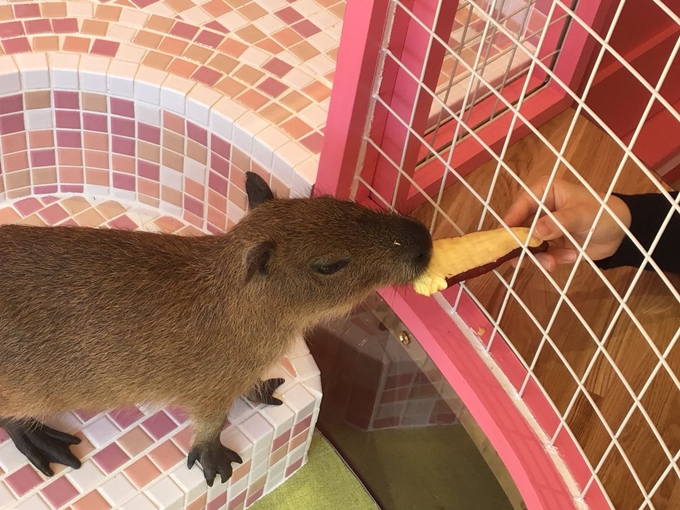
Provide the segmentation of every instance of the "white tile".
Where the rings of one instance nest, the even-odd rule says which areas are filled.
[[[79,55],[60,53],[48,53],[48,60],[51,73],[51,82],[53,89],[60,89],[79,90],[78,72],[79,62]]]
[[[135,102],[135,115],[137,120],[141,122],[155,126],[160,127],[161,123],[161,111],[159,107],[151,105],[145,103]]]
[[[28,110],[24,112],[24,117],[27,130],[32,131],[34,130],[49,129],[54,127],[53,114],[52,109],[36,109],[34,110]],[[0,82],[1,84],[4,78],[0,76]]]
[[[282,399],[286,405],[287,405],[296,412],[297,419],[303,418],[312,412],[315,402],[314,397],[300,384],[296,384],[282,395]]]
[[[119,20],[121,24],[135,26],[139,28],[143,28],[148,20],[149,16],[148,14],[140,10],[136,9],[123,9],[120,16]]]
[[[289,358],[309,354],[309,349],[305,341],[303,336],[299,336],[293,343],[291,347],[286,354]]]
[[[99,447],[109,442],[121,432],[106,416],[102,416],[83,429],[83,432],[95,447]]]
[[[197,182],[201,184],[205,185],[206,179],[207,169],[205,165],[187,157],[184,157],[184,175]]]
[[[183,491],[173,482],[171,478],[166,476],[145,491],[146,495],[160,508],[167,510],[182,510],[184,506],[185,495]]]
[[[161,166],[160,171],[160,181],[162,185],[166,185],[176,190],[181,191],[183,190],[183,177],[181,173],[176,171],[175,170],[165,166]]]
[[[274,429],[272,425],[263,417],[259,413],[255,413],[250,417],[242,422],[239,427],[255,446],[257,448],[260,444],[271,443],[273,439]]]
[[[118,200],[130,202],[133,202],[137,199],[135,191],[130,191],[117,188],[112,188],[110,191],[112,197]]]
[[[20,504],[13,508],[16,510],[51,510],[45,501],[37,494],[25,500]]]
[[[143,494],[139,494],[133,498],[122,506],[121,505],[121,510],[157,510],[157,507],[150,501],[148,497]]]
[[[279,10],[288,6],[288,2],[284,0],[258,0],[258,4],[269,12],[275,12]]]
[[[233,451],[239,454],[244,462],[245,462],[252,457],[252,451],[253,447],[252,443],[244,433],[238,428],[232,425],[232,426],[222,432],[220,438],[223,445]]]
[[[117,59],[125,61],[139,67],[145,56],[148,50],[145,48],[132,44],[121,44],[118,51],[117,55],[118,55]]]
[[[269,14],[257,20],[252,23],[254,25],[265,34],[269,35],[273,34],[286,26],[279,18],[272,14]]]
[[[67,16],[77,18],[92,18],[94,13],[94,4],[88,3],[66,3],[67,11]]]
[[[7,487],[4,483],[0,483],[0,508],[10,508],[10,506],[14,504],[16,500],[11,491]]]
[[[124,62],[117,60],[113,60],[109,68],[108,81],[107,85],[109,94],[116,97],[122,97],[131,99],[134,98],[134,78],[137,68],[135,64],[128,62]]]
[[[266,168],[271,168],[273,161],[273,157],[274,151],[290,141],[290,136],[283,132],[278,126],[270,125],[256,135],[253,144],[253,156]]]
[[[265,417],[275,428],[274,436],[275,438],[279,436],[284,432],[290,429],[293,425],[295,414],[288,406],[284,405],[278,406],[267,406],[260,411],[261,415]]]
[[[239,397],[234,403],[229,411],[228,415],[228,419],[230,423],[234,424],[238,424],[253,414],[254,412],[253,408],[247,403],[245,399]]]
[[[136,100],[155,105],[160,105],[161,90],[160,87],[167,78],[168,74],[162,71],[146,67],[141,65],[135,77],[135,87],[134,94]]]
[[[191,470],[187,468],[186,463],[183,463],[171,473],[172,480],[187,494],[187,501],[193,501],[206,491],[207,485],[203,472],[198,464],[195,464]]]
[[[298,374],[300,380],[305,381],[310,378],[319,376],[320,374],[318,367],[311,354],[308,354],[303,356],[292,358],[290,360]]]
[[[217,18],[217,21],[224,26],[230,31],[233,32],[251,23],[246,18],[239,14],[236,10],[232,10],[226,14],[221,16]]]
[[[265,485],[265,489],[264,494],[268,494],[282,483],[284,479],[286,459],[284,458],[278,462],[273,466],[269,469],[269,473]]]
[[[318,375],[317,377],[313,377],[309,379],[304,382],[305,388],[309,391],[312,396],[316,398],[319,403],[323,393],[321,379]]]
[[[207,487],[207,499],[208,503],[212,502],[212,501],[226,492],[228,488],[228,484],[214,483],[212,487]]]
[[[234,124],[233,133],[233,145],[237,147],[248,155],[252,155],[253,151],[253,140],[256,135],[270,124],[254,113],[249,111],[242,116],[238,118]]]
[[[295,10],[304,16],[302,17],[308,18],[315,13],[320,11],[323,8],[318,3],[312,0],[298,0],[295,4]]]
[[[242,492],[248,488],[249,476],[243,476],[239,481],[230,485],[227,492],[227,501],[231,501],[237,496],[241,494]]]
[[[10,439],[0,446],[0,467],[6,472],[10,472],[28,463],[26,457],[19,451]]]
[[[308,444],[304,443],[288,454],[287,459],[287,466],[290,466],[305,455],[307,449],[307,445]]]
[[[102,494],[113,506],[117,508],[130,498],[136,493],[136,489],[126,477],[122,473],[115,476],[100,486],[99,489]]]
[[[195,6],[191,8],[186,10],[181,13],[183,19],[187,21],[187,22],[196,26],[200,26],[205,24],[213,20],[213,17],[211,16],[204,10],[199,6]]]
[[[311,104],[300,112],[299,115],[305,122],[315,129],[319,129],[323,127],[327,121],[328,113],[327,111],[317,104]]]
[[[232,202],[228,200],[227,205],[227,217],[232,221],[236,223],[242,219],[245,213],[242,209]]]
[[[92,460],[88,460],[82,463],[81,469],[75,470],[70,470],[66,475],[70,480],[81,492],[85,492],[101,482],[105,477],[104,473],[96,466]]]
[[[254,46],[250,46],[239,56],[239,61],[244,62],[256,68],[259,68],[267,62],[271,58],[271,54],[258,48]]]
[[[310,15],[308,19],[323,31],[316,35],[325,34],[325,31],[341,23],[340,19],[330,12],[324,9]],[[315,38],[313,36],[307,40]],[[327,51],[325,49],[321,51]],[[337,45],[337,42],[334,44]]]
[[[181,207],[176,206],[161,199],[159,207],[161,211],[177,218],[181,218],[183,211]]]
[[[161,87],[161,106],[164,108],[184,116],[186,108],[186,96],[196,84],[193,81],[170,74]]]
[[[263,462],[259,462],[256,466],[251,468],[249,475],[250,482],[252,483],[256,481],[261,477],[267,472],[268,464],[267,458]]]
[[[220,99],[222,95],[216,91],[201,84],[197,84],[187,95],[186,113],[188,119],[192,120],[200,125],[204,127],[208,127],[210,118],[210,110]]]
[[[94,197],[94,196],[105,197],[110,195],[110,188],[105,186],[91,185],[85,184],[85,193],[87,196]]]
[[[87,91],[103,93],[107,93],[107,73],[111,60],[103,57],[91,55],[84,55],[81,57],[79,70],[80,78],[80,83],[82,91]]]
[[[44,53],[23,53],[14,56],[18,68],[21,69],[21,79],[24,90],[39,89],[46,89],[50,88],[49,69],[46,57]]]

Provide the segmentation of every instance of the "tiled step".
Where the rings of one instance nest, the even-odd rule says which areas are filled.
[[[230,411],[222,439],[223,443],[240,454],[245,462],[236,468],[228,484],[217,483],[209,490],[198,466],[190,470],[186,468],[186,456],[191,438],[191,426],[184,411],[177,408],[156,409],[136,407],[97,414],[74,412],[45,420],[53,427],[76,434],[83,442],[72,449],[84,463],[78,471],[55,465],[55,476],[47,479],[30,465],[3,432],[0,439],[0,508],[23,510],[54,510],[62,508],[77,510],[104,510],[112,508],[131,510],[161,509],[174,510],[224,509],[242,510],[279,485],[299,469],[305,461],[321,399],[319,372],[303,340],[299,339],[292,350],[268,376],[285,378],[286,382],[277,393],[284,402],[282,406],[254,406],[240,399]],[[171,232],[180,235],[204,235],[196,227],[150,208],[107,199],[87,198],[76,195],[64,197],[47,195],[25,198],[0,206],[0,223],[23,223],[35,225],[75,225]]]

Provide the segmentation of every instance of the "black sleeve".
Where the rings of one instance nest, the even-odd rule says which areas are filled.
[[[672,205],[662,194],[655,193],[635,195],[623,195],[615,193],[615,195],[624,201],[631,211],[631,222],[630,231],[646,250],[650,247],[661,227]],[[664,272],[680,273],[680,215],[676,211],[671,218],[652,254],[652,258]],[[602,269],[606,269],[623,266],[639,267],[644,259],[642,254],[627,235],[615,254],[605,259],[596,261],[596,265]],[[651,266],[647,264],[644,270],[653,270]],[[675,199],[679,193],[675,192],[670,195]]]

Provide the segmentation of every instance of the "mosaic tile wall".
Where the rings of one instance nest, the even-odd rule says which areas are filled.
[[[432,426],[458,423],[458,419],[449,399],[452,390],[441,373],[419,345],[411,344],[408,353],[397,340],[388,341],[391,333],[374,312],[369,300],[352,314],[350,319],[337,321],[317,329],[312,337],[311,348],[321,370],[325,375],[323,385],[324,407],[339,420],[360,430],[370,430]]]
[[[46,421],[51,426],[78,436],[83,441],[72,449],[83,463],[79,471],[53,464],[55,476],[48,479],[34,469],[0,428],[0,508],[22,510],[54,510],[64,508],[80,510],[136,509],[242,510],[276,487],[300,468],[305,461],[320,403],[321,391],[319,372],[304,342],[301,338],[269,376],[286,378],[286,382],[276,393],[285,403],[281,406],[254,406],[244,400],[238,401],[231,410],[222,437],[222,442],[242,455],[244,463],[236,467],[228,484],[217,483],[209,490],[199,468],[187,469],[186,458],[191,438],[191,427],[184,412],[177,408],[155,409],[137,407],[105,413],[71,413]],[[189,223],[145,206],[106,199],[44,195],[40,197],[26,197],[0,206],[0,224],[15,223],[38,225],[74,225],[168,232],[180,235],[200,235],[205,233]]]

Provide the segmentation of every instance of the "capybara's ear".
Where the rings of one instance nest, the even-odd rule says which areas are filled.
[[[273,193],[269,186],[264,180],[264,179],[254,172],[246,172],[246,181],[245,183],[249,209],[251,210],[264,203],[275,198]]]

